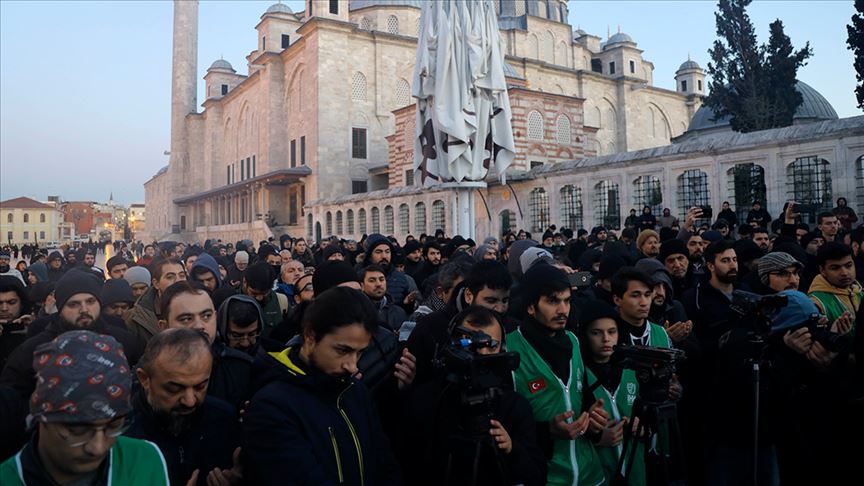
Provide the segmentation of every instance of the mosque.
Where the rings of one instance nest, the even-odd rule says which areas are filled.
[[[220,58],[204,74],[206,100],[197,104],[197,1],[174,2],[171,144],[169,163],[145,183],[148,237],[184,240],[262,238],[285,233],[316,239],[333,234],[358,239],[363,234],[378,232],[399,237],[453,229],[454,191],[420,186],[412,169],[415,114],[411,88],[422,0],[306,0],[303,12],[294,12],[281,2],[271,6],[259,17],[256,48],[246,57],[245,75]],[[550,224],[574,228],[601,225],[620,228],[623,212],[646,205],[681,216],[692,205],[720,206],[726,200],[743,215],[753,200],[761,200],[774,216],[789,198],[812,205],[810,218],[842,196],[857,210],[864,210],[864,116],[842,119],[815,89],[799,81],[798,88],[804,98],[791,127],[739,134],[701,103],[706,90],[705,72],[695,60],[686,59],[666,88],[654,85],[653,66],[633,38],[619,30],[604,39],[568,25],[568,0],[494,0],[505,48],[507,77],[517,155],[504,184],[489,179],[487,188],[478,189],[476,231],[482,235],[497,235],[517,227],[539,232]]]

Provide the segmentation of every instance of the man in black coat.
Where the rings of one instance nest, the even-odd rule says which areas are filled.
[[[36,385],[36,378],[33,366],[33,353],[39,345],[50,341],[66,331],[86,329],[101,334],[111,335],[122,344],[130,365],[136,363],[141,354],[141,344],[131,333],[119,326],[107,324],[106,320],[101,317],[101,284],[94,275],[76,270],[70,270],[57,282],[54,292],[58,313],[51,317],[45,330],[23,342],[9,357],[0,377],[0,385],[7,385],[13,387],[24,397],[29,397]]]

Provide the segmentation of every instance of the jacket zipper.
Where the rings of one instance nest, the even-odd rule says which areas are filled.
[[[337,408],[347,425],[350,433],[354,442],[357,453],[360,475],[361,486],[365,486],[365,479],[362,449],[354,427],[346,413],[341,406],[341,399],[343,395],[350,387],[350,385],[340,393],[337,399]]]
[[[334,452],[337,466],[337,471],[340,484],[344,482],[344,478],[342,468],[341,459],[338,446],[333,429],[332,427],[328,427],[328,429]]]

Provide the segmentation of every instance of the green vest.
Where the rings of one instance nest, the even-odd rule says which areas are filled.
[[[148,441],[119,436],[109,454],[109,484],[113,485],[134,486],[169,486],[167,467],[163,455],[155,444]],[[0,483],[4,486],[24,486],[23,472],[20,460],[21,451],[0,464]]]
[[[612,395],[607,389],[601,385],[594,389],[595,399],[604,399],[604,407],[611,420],[619,421],[623,416],[632,419],[632,407],[638,395],[638,384],[634,371],[625,369],[622,373],[621,381],[616,391]],[[597,453],[603,466],[605,476],[608,483],[616,478],[619,459],[623,449],[623,443],[615,447],[596,447]],[[629,472],[628,486],[641,486],[646,484],[644,456],[644,445],[639,444],[635,452],[633,465]],[[590,389],[596,383],[597,379],[589,369],[587,373],[587,385]],[[622,473],[627,472],[628,463],[624,463]],[[628,448],[628,460],[630,454]],[[629,427],[630,423],[624,426]]]
[[[852,328],[849,333],[850,338],[854,338],[856,329],[855,329],[857,309],[860,305],[862,298],[862,293],[855,293],[849,298],[857,308],[849,309],[835,294],[827,292],[815,291],[808,294],[811,298],[817,300],[829,321],[829,325],[845,313],[848,312],[852,318]]]
[[[551,422],[555,416],[570,410],[578,417],[581,413],[584,368],[579,349],[578,339],[568,331],[567,335],[572,343],[573,353],[568,383],[563,383],[517,329],[507,336],[508,351],[520,353],[520,367],[513,372],[515,390],[527,398],[533,409],[535,420],[539,422]],[[572,440],[554,440],[553,455],[548,464],[547,485],[598,485],[604,482],[603,470],[593,444],[585,436]]]
[[[646,321],[648,337],[648,346],[658,347],[671,348],[672,344],[668,334],[662,326]]]

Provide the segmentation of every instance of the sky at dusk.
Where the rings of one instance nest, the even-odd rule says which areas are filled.
[[[143,185],[169,158],[162,153],[169,149],[172,19],[172,1],[163,0],[137,1],[57,2],[1,0],[0,5],[0,200],[26,195],[40,200],[54,194],[65,200],[106,200],[112,191],[115,200],[126,204],[144,201]],[[715,38],[714,1],[594,1],[570,0],[570,24],[604,38],[608,30],[625,32],[635,39],[645,58],[655,63],[654,85],[674,90],[674,72],[689,55],[705,69],[709,60],[707,52]],[[853,56],[845,45],[847,23],[854,11],[853,1],[762,1],[757,1],[748,9],[761,42],[767,40],[769,22],[781,17],[796,49],[809,40],[815,54],[799,73],[799,78],[823,94],[842,118],[863,114],[855,107]],[[255,24],[272,1],[203,1],[199,6],[198,103],[203,102],[204,72],[213,61],[223,56],[239,73],[247,73],[245,56],[256,47]],[[302,10],[302,0],[284,2],[296,11]]]

